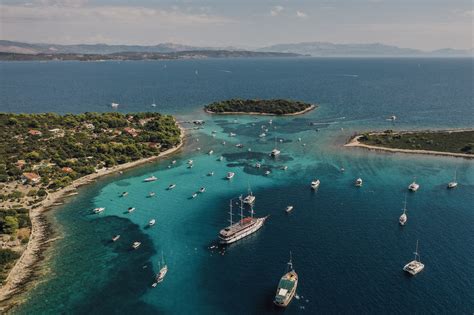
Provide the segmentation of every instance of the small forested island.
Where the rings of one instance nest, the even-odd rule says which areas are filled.
[[[317,105],[302,102],[283,99],[270,99],[266,100],[254,99],[230,99],[222,101],[215,102],[205,106],[204,109],[207,113],[216,114],[249,114],[272,115],[296,115],[305,113],[315,108]]]
[[[430,131],[397,131],[387,130],[383,132],[366,133],[354,136],[346,146],[355,146],[399,152],[433,154],[459,156],[462,157],[470,157],[474,158],[474,130],[452,130]]]
[[[115,113],[92,113],[60,115],[51,113],[39,114],[18,114],[0,113],[0,238],[1,242],[0,255],[0,283],[4,281],[15,260],[21,255],[30,237],[32,223],[36,209],[53,205],[66,193],[73,194],[76,187],[87,182],[96,177],[153,159],[165,151],[170,152],[181,144],[181,131],[173,116],[149,113],[125,114]]]

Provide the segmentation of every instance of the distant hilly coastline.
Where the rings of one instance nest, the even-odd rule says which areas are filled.
[[[408,48],[402,48],[378,43],[366,44],[337,44],[326,42],[304,42],[293,44],[281,44],[264,47],[257,50],[257,51],[280,52],[290,52],[317,57],[468,57],[474,55],[474,50],[460,50],[448,48],[431,51],[424,51]]]
[[[378,43],[366,44],[337,44],[326,42],[308,42],[289,44],[280,44],[249,50],[232,47],[201,47],[169,43],[163,43],[149,46],[139,45],[78,44],[74,45],[66,45],[35,43],[26,43],[4,40],[0,40],[0,60],[109,60],[173,59],[188,58],[222,58],[245,57],[297,57],[302,56],[325,57],[470,57],[474,56],[474,50],[460,50],[448,48],[431,51],[424,51],[408,48],[402,48]]]

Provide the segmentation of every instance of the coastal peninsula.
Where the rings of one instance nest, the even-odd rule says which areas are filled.
[[[24,284],[32,273],[32,267],[40,258],[43,247],[48,241],[48,228],[43,215],[44,209],[61,204],[61,200],[68,196],[77,194],[76,188],[88,183],[99,177],[143,164],[174,152],[183,145],[183,132],[172,116],[150,113],[125,114],[115,113],[92,113],[59,115],[51,113],[44,114],[0,114],[0,238],[1,242],[0,255],[0,302],[7,300]]]
[[[421,154],[442,155],[469,158],[474,158],[474,130],[470,129],[464,129],[460,130],[417,131],[397,131],[387,130],[383,132],[373,132],[356,135],[344,146],[351,147],[361,147],[370,149],[394,152]]]
[[[239,114],[262,115],[297,115],[305,113],[316,108],[316,105],[302,102],[282,99],[271,99],[267,100],[251,99],[230,99],[222,101],[215,102],[205,106],[204,109],[207,113],[214,114]]]

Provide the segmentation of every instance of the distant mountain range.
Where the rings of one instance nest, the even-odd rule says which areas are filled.
[[[57,55],[64,54],[68,55],[81,54],[86,54],[101,55],[135,53],[137,57],[141,53],[170,54],[180,52],[186,52],[189,54],[194,51],[204,52],[211,57],[211,51],[221,51],[221,54],[213,54],[222,57],[230,56],[228,57],[244,56],[248,57],[257,56],[262,56],[268,53],[282,53],[278,56],[294,57],[303,55],[319,57],[465,57],[474,56],[474,50],[458,50],[449,48],[432,51],[423,51],[415,49],[397,47],[378,43],[368,44],[337,44],[325,42],[307,42],[291,44],[280,44],[259,48],[251,51],[234,47],[200,47],[169,43],[164,43],[151,46],[129,45],[85,44],[69,45],[25,43],[5,40],[0,40],[0,52],[5,53],[35,55],[39,54],[46,55]]]
[[[433,57],[437,56],[450,57],[464,57],[473,56],[473,50],[459,50],[447,48],[428,52],[409,48],[402,48],[378,43],[368,44],[337,44],[325,42],[305,42],[293,44],[281,44],[269,46],[258,49],[258,51],[279,52],[289,52],[320,57],[407,57]]]

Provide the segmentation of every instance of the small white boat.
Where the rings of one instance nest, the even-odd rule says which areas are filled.
[[[106,209],[103,207],[98,207],[94,209],[93,208],[93,212],[96,214],[98,214],[104,211]]]
[[[248,195],[243,199],[243,203],[251,205],[255,202],[256,198],[253,194],[250,188],[250,184],[248,187]]]
[[[285,171],[288,169],[288,165],[287,167],[286,165],[281,168],[281,169]]]
[[[271,171],[267,170],[267,172],[266,170],[264,174],[267,176],[270,175]]]
[[[224,141],[223,140],[222,145],[226,145],[226,142]]]
[[[216,130],[212,130],[211,132],[212,134],[216,134],[218,132]]]
[[[150,105],[152,106],[150,107],[154,107],[158,106],[154,103]]]
[[[407,220],[406,209],[407,211],[406,206],[406,195],[405,197],[405,201],[402,215],[399,218],[399,223],[402,227],[403,226],[406,224]]]
[[[261,138],[266,137],[266,133],[262,133],[258,136]]]
[[[119,106],[119,104],[114,102],[112,102],[111,105],[112,108],[118,108]]]
[[[152,182],[157,180],[157,176],[156,178],[153,174],[152,176],[144,179],[144,182]]]
[[[124,192],[119,196],[124,197],[128,195],[128,192]]]
[[[120,237],[120,235],[115,235],[112,239],[113,242],[116,242]]]
[[[136,241],[132,244],[132,248],[135,249],[139,248],[141,244],[141,242]]]
[[[260,163],[256,163],[255,167],[258,168],[262,167],[261,166],[261,164]]]
[[[212,171],[208,173],[207,176],[214,176],[214,172]]]
[[[287,206],[288,207],[284,210],[288,213],[290,212],[295,208],[291,205]]]
[[[345,172],[345,170],[342,166],[340,169],[341,172]]]
[[[389,120],[394,121],[398,118],[394,115],[393,115],[389,117]]]
[[[149,192],[148,196],[146,196],[150,198],[155,196],[155,192]]]
[[[178,161],[174,160],[170,163],[172,164],[176,164],[177,162]]]
[[[234,133],[230,132],[229,135],[230,137],[234,137],[237,135]]]
[[[311,183],[311,189],[316,190],[320,185],[320,180],[318,179],[314,180]]]
[[[240,143],[235,145],[235,146],[239,148],[243,148],[244,146],[244,145]]]
[[[168,271],[168,268],[166,262],[165,264],[163,253],[162,254],[162,260],[163,261],[159,262],[159,272],[156,277],[156,282],[154,283],[159,283],[163,281]]]
[[[188,166],[189,165],[192,165],[193,163],[193,159],[192,161],[191,159],[187,161]]]
[[[425,264],[421,263],[420,256],[418,252],[418,239],[417,242],[416,249],[414,253],[415,255],[415,259],[407,264],[403,267],[403,270],[414,276],[415,275],[422,271],[424,269],[424,265]]]
[[[271,118],[269,121],[269,124],[272,124],[273,122]]]
[[[271,152],[271,156],[274,157],[278,156],[279,154],[280,156],[281,151],[276,148],[274,148]]]
[[[129,207],[128,210],[129,213],[133,212],[135,209],[135,207]]]
[[[361,187],[363,184],[363,180],[361,178],[357,178],[355,182],[355,186],[357,187]]]
[[[190,164],[186,167],[189,169],[193,168],[194,166],[194,164]]]
[[[222,156],[221,155],[218,159],[218,161],[223,161],[224,157]]]
[[[230,180],[235,176],[235,173],[233,172],[228,172],[226,177],[229,181]]]
[[[205,187],[201,187],[199,190],[200,193],[204,193],[206,190],[206,188]]]
[[[298,140],[300,142],[303,140],[299,137]]]
[[[199,151],[202,149],[199,147],[198,146],[196,150]]]
[[[156,221],[155,219],[151,219],[148,224],[150,226],[151,226],[155,225]]]
[[[193,199],[197,197],[199,195],[197,193],[193,193],[192,198]]]
[[[174,189],[176,186],[176,184],[170,184],[167,189],[170,190]]]
[[[247,151],[250,152],[252,151],[251,148],[248,148]]]
[[[416,192],[420,187],[420,185],[415,182],[415,179],[408,187],[409,190],[413,192]]]
[[[211,150],[208,152],[208,155],[212,155],[214,152],[215,151]]]
[[[456,182],[456,177],[457,173],[456,175],[457,172],[455,172],[455,175],[453,181],[449,182],[447,186],[448,189],[452,189],[457,187],[458,185],[457,180]]]

